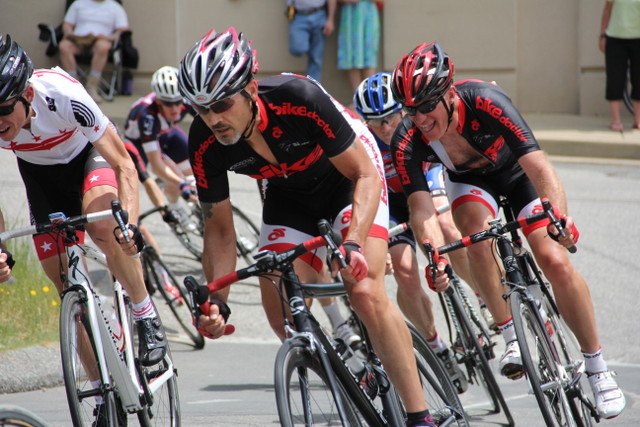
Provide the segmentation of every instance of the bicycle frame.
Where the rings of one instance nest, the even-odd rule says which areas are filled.
[[[81,281],[69,280],[69,286],[62,294],[74,289],[80,289],[86,294],[94,297],[87,299],[91,329],[100,331],[100,339],[96,340],[96,350],[99,360],[100,374],[104,385],[111,390],[116,384],[123,408],[128,412],[136,412],[143,409],[141,396],[149,397],[154,393],[174,374],[173,363],[169,358],[165,357],[169,367],[165,372],[148,384],[148,393],[140,382],[134,361],[133,335],[127,317],[128,309],[125,299],[125,292],[119,281],[114,279],[112,283],[115,300],[114,312],[123,332],[124,348],[122,352],[117,348],[117,344],[113,338],[99,300],[99,296],[94,290],[84,263],[79,262],[79,255],[84,256],[97,262],[107,268],[106,257],[102,252],[90,246],[83,244],[74,244],[66,248],[68,259],[69,274],[72,278],[79,277],[86,278]]]

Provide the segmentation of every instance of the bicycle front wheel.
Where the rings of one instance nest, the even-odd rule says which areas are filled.
[[[0,427],[45,427],[49,424],[46,423],[39,417],[27,410],[13,405],[3,404],[0,407]]]
[[[199,333],[193,324],[192,317],[192,312],[187,292],[182,283],[178,281],[167,265],[153,248],[145,248],[142,259],[145,279],[147,283],[147,287],[155,290],[162,298],[163,304],[155,304],[159,309],[165,328],[165,332],[170,336],[181,336],[180,331],[184,332],[195,348],[200,349],[204,347],[205,343],[204,337]],[[168,315],[167,307],[170,310],[173,316]]]
[[[521,293],[515,292],[510,297],[510,302],[515,330],[518,341],[527,378],[547,426],[575,426],[569,403],[564,387],[567,382],[566,375],[562,375],[563,370],[552,349],[548,338],[546,328],[538,319],[537,314],[536,301],[524,301]]]
[[[469,426],[464,409],[460,400],[456,389],[440,361],[416,328],[412,324],[407,323],[411,334],[416,362],[424,396],[432,416],[438,425],[444,424],[458,426]]]
[[[99,338],[94,335],[89,322],[86,293],[81,290],[70,290],[63,295],[60,317],[60,335],[61,357],[65,387],[70,413],[74,426],[90,426],[98,418],[105,421],[110,425],[117,425],[116,402],[113,392],[94,387],[90,381],[101,379],[104,384],[105,379],[100,377],[97,365],[97,356],[95,340]],[[102,401],[100,405],[96,404],[98,400]]]
[[[338,380],[339,396],[333,395],[319,357],[310,351],[307,343],[295,339],[285,341],[278,352],[275,363],[275,388],[277,405],[281,426],[285,427],[300,426],[335,426],[339,425],[350,426],[365,426],[364,418],[360,413]],[[335,399],[340,399],[344,405],[346,421],[342,422]]]
[[[235,206],[232,206],[234,226],[236,237],[237,254],[246,261],[247,265],[251,265],[254,261],[252,256],[259,247],[259,240],[260,230],[249,218],[245,213]]]

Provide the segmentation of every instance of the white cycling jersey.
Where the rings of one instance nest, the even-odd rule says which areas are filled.
[[[80,83],[60,68],[56,68],[35,70],[29,82],[36,92],[31,105],[35,114],[30,121],[30,129],[22,129],[13,141],[0,140],[0,148],[11,150],[20,158],[30,163],[41,165],[66,164],[74,158],[86,147],[87,143],[96,141],[104,134],[110,121]]]

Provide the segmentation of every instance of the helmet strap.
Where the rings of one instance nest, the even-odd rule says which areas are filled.
[[[243,89],[240,93],[251,101],[252,116],[250,120],[242,134],[243,139],[248,139],[252,135],[254,126],[256,122],[258,110],[257,102],[253,100],[249,94]]]

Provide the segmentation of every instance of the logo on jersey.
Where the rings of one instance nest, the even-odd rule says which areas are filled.
[[[83,127],[92,127],[96,125],[96,118],[91,109],[84,104],[75,100],[71,100],[72,111],[77,122]]]
[[[283,237],[285,237],[285,229],[283,228],[276,228],[268,235],[267,239],[270,241],[273,241]]]
[[[255,157],[251,157],[243,160],[234,164],[229,167],[229,170],[234,172],[239,169],[241,169],[250,165],[254,164],[256,161]]]
[[[484,151],[484,153],[489,159],[495,163],[496,162],[498,158],[498,154],[504,145],[505,141],[503,136],[499,136],[493,143],[493,144]]]
[[[209,146],[216,141],[215,136],[211,135],[209,138],[200,144],[200,145],[194,154],[193,169],[194,175],[196,178],[197,185],[203,188],[208,188],[208,182],[203,164],[203,157]]]
[[[272,130],[272,134],[273,138],[278,139],[282,136],[283,132],[281,128],[277,126],[274,126]]]
[[[308,141],[299,142],[295,141],[294,142],[290,141],[285,141],[279,144],[278,146],[282,151],[289,152],[293,149],[306,146],[307,145],[311,144],[311,141],[306,140]]]
[[[410,183],[411,181],[406,169],[405,158],[405,151],[407,147],[411,142],[411,140],[417,131],[417,128],[413,127],[407,130],[407,133],[403,136],[401,141],[398,144],[398,149],[394,151],[394,161],[397,173],[400,178],[400,182],[404,185]]]
[[[18,151],[23,151],[27,152],[32,151],[42,151],[49,150],[66,141],[74,135],[76,129],[62,131],[59,135],[49,138],[45,140],[40,143],[24,143],[20,144],[15,141],[12,141],[7,149]]]
[[[522,130],[513,123],[509,117],[503,116],[503,109],[493,104],[493,100],[489,99],[488,98],[484,99],[477,95],[476,100],[476,108],[487,113],[496,119],[501,123],[515,135],[520,141],[526,142],[527,139]]]
[[[315,121],[319,127],[323,130],[327,137],[335,139],[335,135],[329,124],[319,116],[317,112],[308,110],[306,106],[297,106],[293,105],[289,102],[285,102],[281,105],[269,104],[269,108],[273,110],[276,115],[291,115],[307,117]]]
[[[46,103],[47,101],[47,106],[50,111],[54,112],[58,109],[57,108],[55,104],[55,100],[54,99],[49,97],[45,97]]]

